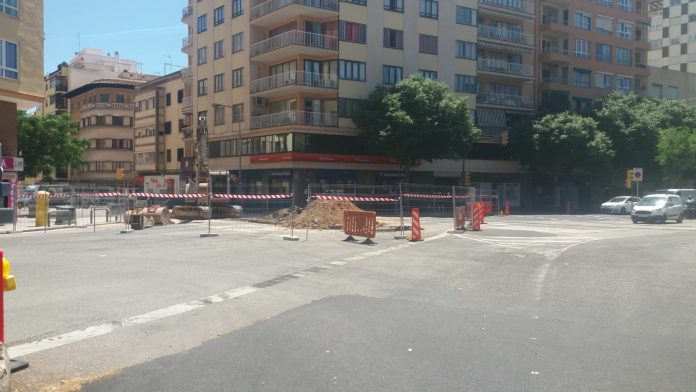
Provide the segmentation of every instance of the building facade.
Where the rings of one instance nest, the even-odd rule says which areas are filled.
[[[44,14],[43,9],[43,0],[28,1],[24,0],[0,0],[0,142],[2,146],[4,156],[15,157],[17,153],[17,130],[16,111],[40,107],[43,101],[43,50],[44,46],[43,35]]]
[[[645,95],[648,75],[647,60],[649,46],[647,37],[650,24],[647,3],[643,0],[599,0],[595,1],[541,0],[538,7],[537,18],[540,47],[538,60],[539,110],[543,112],[569,110],[582,112],[590,109],[592,101],[601,97],[611,90],[617,90]]]
[[[184,88],[184,77],[190,75],[189,69],[184,69],[142,84],[136,88],[134,100],[134,143],[136,182],[141,183],[145,192],[180,193],[185,180],[193,175],[193,168],[183,157],[192,155],[194,135],[190,120],[192,116],[183,114]]]
[[[685,72],[666,68],[649,67],[650,73],[648,81],[647,96],[658,99],[681,100],[685,100],[691,104],[696,104],[696,73]]]
[[[650,9],[651,23],[649,35],[650,48],[649,57],[649,64],[654,67],[665,68],[678,71],[696,73],[696,3],[685,0],[672,0],[668,1],[656,0],[650,0]]]
[[[477,0],[436,1],[432,0],[329,0],[317,1],[205,0],[190,2],[183,10],[182,21],[187,24],[189,35],[182,41],[182,51],[188,55],[191,75],[186,93],[191,92],[191,106],[183,110],[194,118],[206,118],[209,132],[209,164],[212,171],[227,172],[234,182],[240,178],[247,189],[302,194],[305,183],[358,183],[371,184],[394,183],[403,178],[398,163],[390,157],[364,156],[356,137],[359,132],[351,120],[358,101],[366,99],[378,84],[392,85],[412,73],[443,82],[466,101],[470,109],[482,109],[492,135],[505,129],[508,113],[532,114],[533,106],[533,11],[510,9],[506,1],[486,0],[487,10],[483,13]],[[461,162],[458,170],[438,170],[436,165],[424,164],[413,168],[412,182],[459,183],[462,177]],[[522,173],[518,165],[511,169],[508,161],[491,159],[486,161],[491,172],[502,173],[500,181],[518,181]],[[223,181],[214,180],[214,188],[224,192]],[[480,181],[495,181],[488,177]],[[481,28],[479,17],[485,22]]]

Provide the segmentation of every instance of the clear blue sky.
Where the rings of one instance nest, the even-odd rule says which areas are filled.
[[[181,51],[181,42],[187,33],[186,25],[181,22],[181,10],[187,4],[187,0],[121,0],[115,1],[93,0],[45,0],[45,54],[44,67],[45,73],[53,72],[58,64],[64,61],[69,62],[77,50],[87,48],[96,48],[112,54],[117,50],[122,58],[130,59],[140,62],[144,73],[162,75],[164,71],[164,64],[170,62],[177,65],[186,66],[186,57]],[[168,73],[179,68],[166,67]],[[78,43],[78,32],[81,38]]]

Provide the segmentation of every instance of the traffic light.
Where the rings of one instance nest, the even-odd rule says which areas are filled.
[[[508,141],[509,135],[507,131],[503,131],[501,134],[501,145],[505,146],[508,145]]]
[[[117,168],[116,170],[115,177],[117,180],[121,180],[124,178],[125,174],[125,169],[123,168]]]
[[[633,174],[633,170],[631,169],[627,169],[626,173],[625,186],[627,189],[631,189],[632,188]]]
[[[471,182],[471,173],[469,172],[465,172],[464,175],[464,184],[465,186],[469,186]]]

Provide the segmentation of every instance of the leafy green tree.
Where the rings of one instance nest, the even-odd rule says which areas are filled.
[[[356,125],[362,129],[361,136],[362,140],[369,151],[392,156],[398,159],[404,171],[408,176],[412,167],[420,160],[430,161],[443,158],[463,158],[478,139],[480,131],[474,127],[467,105],[463,100],[451,93],[446,85],[417,75],[412,75],[392,87],[378,86],[370,95],[368,99],[353,119]]]
[[[66,114],[54,115],[49,115],[45,117],[31,116],[20,110],[17,115],[19,131],[18,140],[18,151],[20,156],[24,158],[24,176],[36,177],[41,175],[45,178],[50,176],[52,172],[65,170],[71,165],[78,165],[83,162],[82,158],[89,141],[79,138],[77,128]]]
[[[672,127],[662,131],[659,136],[657,161],[663,168],[668,180],[674,185],[680,185],[682,180],[687,180],[692,181],[696,180],[696,132],[695,128],[678,127]]]
[[[548,176],[552,181],[554,192],[558,190],[559,179],[562,175],[569,176],[580,169],[589,170],[607,165],[614,153],[610,139],[602,132],[597,130],[597,123],[591,118],[565,112],[557,114],[549,114],[535,121],[531,135],[531,154],[529,158],[535,171]]]

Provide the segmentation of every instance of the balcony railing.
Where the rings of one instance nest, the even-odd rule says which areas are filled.
[[[252,81],[251,88],[252,93],[269,90],[290,85],[300,85],[331,89],[336,89],[338,86],[338,78],[336,74],[326,74],[297,71],[289,71]]]
[[[187,6],[182,9],[182,19],[192,15],[193,13],[193,7],[191,6]]]
[[[134,110],[134,103],[89,103],[81,107],[81,111],[97,109],[104,109],[125,110]]]
[[[330,10],[334,11],[338,11],[338,0],[269,0],[251,8],[250,20],[253,20],[279,10],[287,6],[295,4],[318,8]]]
[[[480,71],[485,71],[532,77],[533,75],[533,68],[529,65],[496,60],[494,59],[478,58],[478,65],[477,69]]]
[[[285,111],[266,115],[251,117],[251,128],[255,129],[279,126],[284,125],[307,125],[329,127],[338,127],[338,115],[334,113],[295,111]]]
[[[251,58],[277,49],[291,45],[299,45],[334,50],[338,50],[338,38],[335,36],[331,36],[295,30],[293,30],[278,35],[265,40],[254,43],[251,48]]]
[[[483,25],[478,25],[478,33],[479,37],[482,37],[511,42],[516,43],[528,45],[532,43],[533,41],[532,35],[511,30]]]
[[[542,47],[542,54],[557,54],[568,55],[569,53],[568,49],[556,47]]]
[[[534,14],[534,5],[530,2],[518,0],[479,0],[479,4],[491,6],[498,7],[524,13],[530,14]]]
[[[193,98],[190,96],[186,96],[188,97],[183,97],[182,102],[182,112],[188,112],[192,110],[193,104]]]
[[[533,103],[531,99],[527,97],[521,96],[504,94],[485,92],[479,92],[477,95],[477,102],[480,103],[498,105],[515,107],[528,108],[533,108]]]
[[[565,78],[552,76],[550,77],[543,77],[542,80],[543,83],[551,83],[562,84],[567,85],[569,82],[568,78]]]
[[[188,36],[182,39],[182,49],[184,49],[192,45],[192,42],[193,40],[191,35]]]
[[[566,19],[561,19],[553,15],[542,15],[542,24],[557,24],[568,25],[568,20]]]

